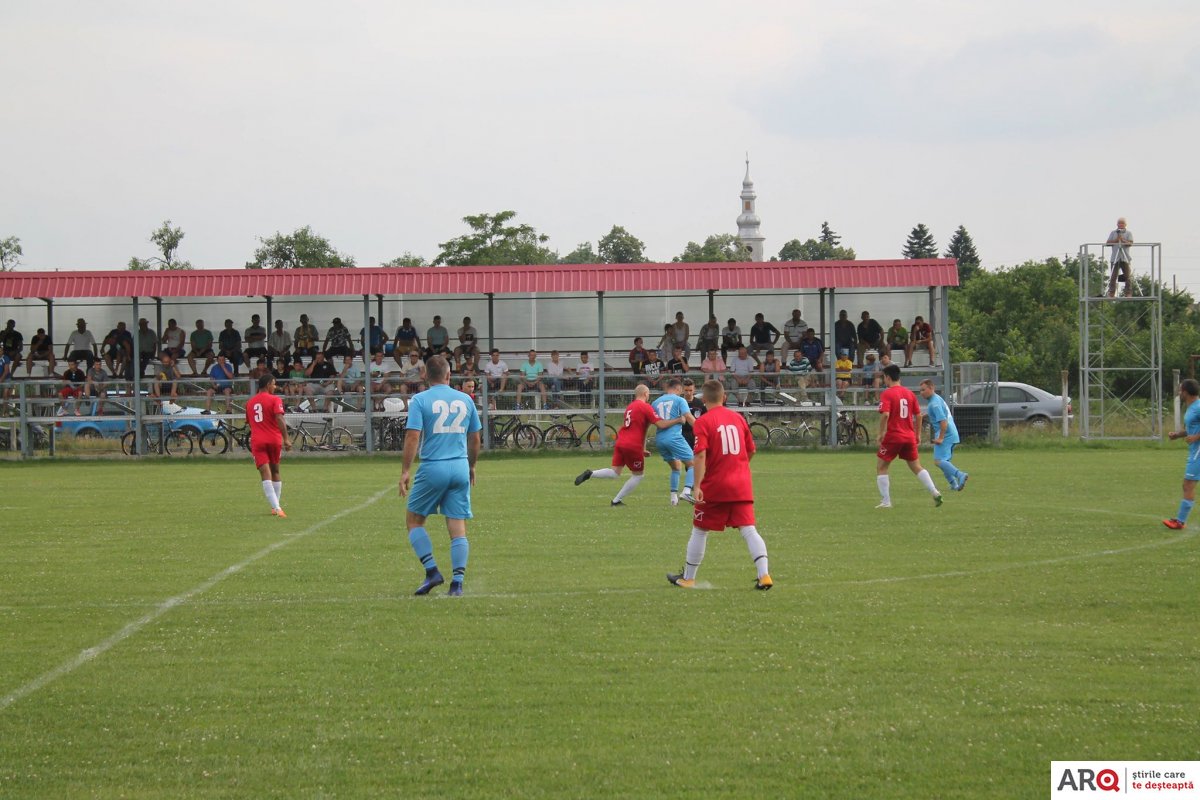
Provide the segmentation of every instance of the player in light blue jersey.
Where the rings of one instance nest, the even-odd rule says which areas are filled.
[[[1169,529],[1178,530],[1184,529],[1189,514],[1194,504],[1196,484],[1200,479],[1200,401],[1200,384],[1194,379],[1186,379],[1181,382],[1178,392],[1182,407],[1186,409],[1184,417],[1184,429],[1170,432],[1168,436],[1172,441],[1183,437],[1190,447],[1182,487],[1183,497],[1176,517],[1162,521]]]
[[[475,482],[475,466],[480,447],[480,420],[473,400],[467,395],[448,386],[450,366],[444,356],[437,355],[426,361],[426,378],[430,388],[413,396],[409,403],[399,491],[401,497],[407,496],[407,523],[410,544],[426,571],[425,579],[414,594],[423,596],[445,581],[432,555],[432,543],[424,525],[428,516],[438,512],[445,517],[450,539],[450,554],[453,571],[448,595],[461,597],[469,552],[465,521],[471,517],[470,491]],[[409,492],[410,470],[419,450],[421,465]]]
[[[922,398],[927,401],[927,415],[930,421],[934,448],[934,464],[941,469],[952,489],[959,491],[964,489],[969,475],[951,463],[954,446],[960,441],[956,426],[945,400],[937,394],[932,380],[926,379],[921,381],[919,390]]]
[[[655,441],[656,447],[663,460],[671,466],[670,483],[670,502],[673,507],[679,503],[680,472],[686,467],[682,498],[687,502],[692,503],[692,490],[694,483],[694,455],[691,447],[684,437],[682,424],[657,430]],[[668,421],[682,417],[688,425],[696,423],[687,401],[681,396],[682,379],[672,377],[666,382],[664,394],[654,401],[653,407],[660,419]]]

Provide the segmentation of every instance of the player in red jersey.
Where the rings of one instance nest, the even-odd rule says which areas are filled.
[[[633,491],[643,478],[644,460],[649,453],[645,448],[645,438],[648,427],[653,423],[659,430],[684,423],[683,417],[667,421],[660,419],[648,401],[650,394],[648,386],[639,383],[634,392],[635,398],[626,408],[623,423],[618,433],[613,453],[611,468],[584,471],[575,480],[576,487],[591,478],[615,479],[619,477],[624,467],[628,465],[632,474],[609,505],[614,507],[624,505],[623,499]]]
[[[755,526],[752,483],[749,462],[756,449],[746,421],[741,415],[725,407],[725,392],[721,381],[709,380],[701,387],[706,412],[694,423],[695,445],[695,501],[692,532],[687,546],[685,567],[680,574],[667,574],[668,581],[678,587],[694,589],[696,574],[704,556],[708,533],[735,526],[741,532],[757,570],[756,590],[768,590],[774,585],[768,571],[767,546]]]
[[[920,482],[932,495],[936,506],[941,507],[943,500],[930,475],[920,464],[917,450],[922,412],[914,393],[900,384],[900,366],[890,363],[882,372],[883,382],[886,388],[881,395],[878,409],[881,417],[877,458],[877,484],[882,499],[877,508],[891,508],[889,467],[891,462],[898,457],[904,460]]]
[[[280,462],[282,449],[291,450],[291,444],[288,438],[282,398],[275,394],[275,378],[268,372],[257,379],[259,392],[250,399],[246,406],[246,418],[251,430],[251,452],[262,479],[263,492],[271,506],[271,514],[282,518],[286,516],[280,505],[281,489]]]

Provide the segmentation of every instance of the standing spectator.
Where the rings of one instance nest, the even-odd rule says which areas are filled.
[[[149,327],[147,319],[143,318],[138,320],[138,331],[139,376],[144,376],[147,365],[156,358],[158,352],[159,334]]]
[[[235,376],[239,373],[239,368],[244,361],[241,333],[234,326],[233,319],[225,319],[224,328],[218,335],[218,356],[224,355]]]
[[[478,332],[471,322],[471,317],[463,317],[463,324],[457,331],[458,344],[453,353],[456,368],[467,355],[478,357],[479,353],[478,346]]]
[[[271,506],[271,515],[281,518],[287,517],[281,507],[281,476],[279,467],[282,448],[290,451],[291,445],[288,439],[282,399],[278,396],[274,378],[269,373],[256,380],[257,392],[246,404],[246,421],[251,428],[250,447],[256,467],[259,471],[264,495]]]
[[[676,348],[683,350],[685,361],[690,355],[690,327],[684,318],[683,311],[678,311],[675,316],[675,321],[672,327],[673,331],[673,347],[667,351],[669,355]]]
[[[319,410],[324,410],[330,396],[337,394],[337,379],[338,373],[336,367],[327,360],[324,351],[317,351],[305,372],[305,377],[312,382],[306,384],[311,391],[314,399],[319,392]]]
[[[1124,281],[1125,285],[1124,296],[1128,297],[1132,296],[1131,254],[1129,245],[1135,243],[1132,234],[1126,227],[1126,219],[1122,217],[1117,220],[1117,228],[1110,233],[1106,243],[1112,247],[1111,264],[1111,273],[1107,293],[1108,298],[1114,297],[1118,280]]]
[[[720,326],[715,315],[710,315],[708,322],[702,326],[699,332],[696,345],[696,349],[702,359],[706,356],[709,351],[718,349],[720,341],[720,335],[721,331]]]
[[[114,378],[122,378],[131,379],[131,369],[133,350],[132,336],[127,329],[125,321],[119,321],[114,329],[104,339],[105,357],[109,372]]]
[[[784,323],[783,332],[786,343],[789,351],[793,351],[799,347],[805,331],[809,327],[806,321],[802,319],[802,313],[800,309],[794,309],[790,319]]]
[[[834,324],[834,354],[837,355],[844,351],[848,353],[855,353],[857,348],[857,334],[855,324],[848,319],[847,310],[840,310],[838,319]]]
[[[308,314],[301,314],[299,318],[299,325],[293,333],[293,354],[310,358],[314,357],[318,349],[319,332],[316,326],[309,322]]]
[[[737,325],[735,318],[728,318],[727,325],[721,332],[721,358],[727,361],[729,351],[735,351],[743,345],[742,333]]]
[[[887,352],[881,351],[881,364],[883,355],[891,355],[891,353],[898,351],[907,354],[909,337],[908,331],[902,324],[900,318],[895,318],[891,326],[886,332],[885,339]]]
[[[235,374],[233,367],[228,362],[228,357],[223,353],[218,353],[215,363],[210,370],[209,375],[212,384],[206,391],[206,404],[203,413],[210,415],[214,394],[222,394],[225,398],[225,413],[231,413],[233,381]]]
[[[493,348],[490,353],[490,359],[482,368],[487,380],[487,388],[489,395],[489,403],[491,408],[496,408],[495,399],[496,395],[503,392],[506,386],[509,367],[500,357],[500,350]]]
[[[628,361],[632,370],[635,375],[640,375],[644,373],[644,366],[650,359],[650,355],[643,345],[643,340],[641,336],[634,339],[634,346],[629,353]]]
[[[435,355],[451,355],[449,344],[449,330],[442,325],[442,317],[434,315],[433,320],[433,325],[427,330],[426,341],[427,348],[426,353],[426,358],[430,358]]]
[[[84,393],[89,397],[94,397],[99,398],[104,396],[107,382],[108,376],[103,367],[103,360],[97,359],[89,368],[87,372],[84,388]]]
[[[0,333],[0,352],[9,357],[13,364],[19,363],[22,359],[24,340],[23,334],[15,328],[15,320],[9,319],[6,323],[6,327]]]
[[[749,393],[755,386],[754,373],[758,363],[750,356],[746,347],[742,346],[738,350],[736,355],[730,362],[731,388],[735,389],[739,405],[744,406],[748,405]]]
[[[322,348],[327,359],[332,359],[336,357],[344,357],[348,355],[353,355],[353,351],[350,331],[342,322],[340,317],[335,317],[332,321],[331,325],[327,332]]]
[[[87,327],[87,322],[82,318],[78,318],[76,325],[76,330],[72,331],[67,341],[64,351],[64,359],[86,363],[87,369],[91,369],[97,358],[97,344],[93,335]]]
[[[195,328],[190,335],[190,351],[187,359],[193,377],[198,376],[202,373],[196,369],[196,358],[204,358],[203,374],[207,374],[213,362],[214,354],[212,347],[213,339],[211,331],[206,329],[204,320],[196,320]]]
[[[537,359],[537,351],[530,349],[528,353],[527,361],[522,363],[519,368],[523,378],[518,382],[516,398],[517,409],[521,408],[521,399],[523,391],[527,389],[539,391],[541,397],[541,404],[545,407],[547,394],[545,385],[541,378],[545,368]]]
[[[686,352],[681,347],[676,346],[671,358],[667,363],[666,368],[667,372],[674,374],[686,374],[689,370]]]
[[[674,349],[674,326],[668,322],[664,327],[663,333],[655,349],[655,353],[659,359],[664,362],[669,359]]]
[[[755,322],[750,331],[751,345],[751,354],[757,363],[759,351],[773,350],[781,335],[779,330],[771,323],[766,321],[763,313],[757,313],[755,317]]]
[[[368,354],[383,353],[387,342],[389,341],[385,332],[381,326],[377,324],[375,317],[371,316],[368,320],[369,340],[367,331],[360,329],[360,342],[364,356],[365,361]]]
[[[720,357],[716,349],[711,349],[700,365],[700,369],[706,379],[723,381],[727,370],[727,366],[723,358]]]
[[[410,318],[405,317],[397,329],[394,338],[393,357],[398,366],[403,366],[405,356],[412,350],[420,350],[421,346],[419,335]]]
[[[920,428],[921,410],[914,394],[900,384],[900,368],[894,363],[883,369],[883,380],[886,387],[879,404],[880,422],[877,458],[877,484],[881,497],[881,503],[875,508],[891,508],[889,465],[897,456],[905,461],[922,486],[932,495],[936,508],[942,505],[943,499],[928,472],[920,465],[917,447],[919,439],[917,432]]]
[[[185,357],[186,332],[178,325],[176,319],[169,319],[168,324],[161,335],[160,342],[162,352],[171,356],[176,365]]]
[[[906,367],[911,366],[913,354],[920,348],[927,349],[929,356],[929,365],[934,365],[936,356],[933,340],[933,333],[930,324],[924,321],[922,317],[918,315],[915,319],[910,330],[910,340],[906,352]]]
[[[423,390],[427,374],[425,362],[421,359],[418,350],[410,350],[407,361],[401,367],[401,395],[417,394]]]
[[[856,358],[857,366],[862,367],[865,353],[869,349],[880,350],[883,344],[883,330],[879,323],[871,317],[868,311],[864,310],[861,315],[861,321],[857,327],[857,334],[858,344]]]
[[[27,375],[32,375],[32,367],[35,360],[47,362],[50,377],[55,375],[56,360],[54,355],[52,343],[44,328],[39,328],[30,341],[30,350],[26,362]]]
[[[274,329],[268,338],[268,353],[271,358],[289,360],[292,347],[292,336],[286,331],[284,321],[277,319],[274,324]],[[277,388],[283,387],[284,382],[277,380]]]
[[[591,395],[594,367],[590,360],[590,354],[583,350],[580,354],[580,364],[573,369],[576,376],[576,387],[579,394],[579,401],[581,405],[590,406],[592,399]]]
[[[261,324],[260,314],[252,314],[251,325],[246,328],[244,333],[245,343],[245,358],[247,362],[254,359],[268,355],[268,337],[267,330]]]
[[[550,360],[546,365],[545,380],[549,385],[550,396],[552,404],[556,406],[560,404],[565,368],[560,359],[559,351],[552,349]]]
[[[806,331],[801,343],[801,349],[815,371],[823,371],[825,367],[824,356],[825,348],[823,343],[815,334],[815,329],[810,327]]]
[[[174,358],[164,352],[161,359],[159,368],[156,374],[151,394],[156,397],[168,397],[173,400],[178,398],[177,382],[182,379]]]

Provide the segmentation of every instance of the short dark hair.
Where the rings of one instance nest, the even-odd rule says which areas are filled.
[[[1200,383],[1195,379],[1189,378],[1183,380],[1180,384],[1180,388],[1189,395],[1195,397],[1200,397]]]
[[[901,370],[900,366],[894,363],[892,363],[883,368],[883,374],[896,383],[900,380]]]
[[[668,379],[666,383],[666,388],[675,388],[682,387],[682,380],[676,377]]]
[[[258,389],[262,391],[266,390],[269,385],[275,380],[273,375],[268,373],[258,377],[257,383]]]
[[[443,355],[435,355],[426,361],[425,365],[428,379],[430,383],[439,383],[444,381],[450,373],[449,363]]]

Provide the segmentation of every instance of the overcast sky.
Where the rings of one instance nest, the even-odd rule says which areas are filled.
[[[1103,240],[1122,214],[1138,241],[1162,241],[1165,273],[1200,296],[1200,242],[1195,199],[1200,173],[1200,2],[1021,1],[989,4],[952,0],[843,2],[555,1],[441,2],[60,2],[5,0],[0,6],[0,185],[0,238],[18,235],[25,250],[22,269],[124,268],[130,257],[155,254],[147,235],[168,217],[187,232],[178,256],[202,268],[240,267],[251,257],[260,237],[309,225],[365,267],[411,251],[433,259],[441,242],[464,232],[463,215],[514,208],[563,254],[621,224],[644,241],[650,258],[670,261],[689,241],[736,230],[744,155],[749,150],[768,255],[792,238],[815,237],[825,219],[862,258],[896,258],[915,223],[928,224],[943,250],[958,224],[968,227],[988,268],[1077,251],[1081,243]]]

